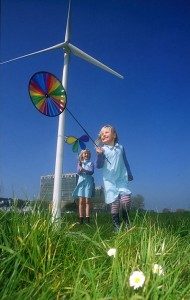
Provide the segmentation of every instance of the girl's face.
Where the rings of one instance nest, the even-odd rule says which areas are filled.
[[[84,151],[82,154],[82,159],[84,160],[88,160],[90,156],[88,151]]]
[[[103,128],[102,129],[100,135],[101,140],[103,144],[108,145],[114,145],[115,137],[116,139],[116,134],[112,132],[111,128],[107,127]]]

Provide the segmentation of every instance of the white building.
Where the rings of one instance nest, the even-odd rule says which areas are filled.
[[[78,174],[74,173],[71,173],[67,174],[63,174],[62,177],[62,184],[61,197],[61,201],[66,202],[66,203],[74,200],[72,196],[72,193],[74,189],[76,186],[78,178]],[[40,185],[40,199],[43,200],[48,201],[52,201],[53,197],[54,177],[54,175],[48,175],[44,176],[41,176]]]
[[[74,189],[76,186],[78,179],[78,174],[76,173],[70,173],[66,174],[62,174],[62,181],[61,200],[62,204],[61,206],[63,207],[68,203],[74,202],[75,199],[72,197],[72,193]],[[52,202],[53,197],[54,179],[54,175],[48,175],[44,176],[41,176],[40,183],[40,199],[44,201],[51,202]],[[104,187],[100,186],[95,188],[95,194],[91,202],[93,209],[97,210],[102,209],[100,210],[104,209],[105,205],[104,198],[104,193],[103,188]]]

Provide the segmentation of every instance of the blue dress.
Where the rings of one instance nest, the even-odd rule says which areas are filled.
[[[105,200],[107,204],[114,202],[118,197],[120,193],[126,194],[130,196],[131,192],[128,188],[128,175],[132,178],[132,174],[125,153],[123,146],[117,143],[113,146],[105,145],[102,147],[104,152],[97,155],[96,164],[96,168],[103,168],[103,178],[105,194]]]
[[[80,165],[78,164],[77,168],[77,172],[79,176],[78,180],[77,185],[74,190],[72,196],[76,198],[76,197],[80,197],[91,198],[93,194],[94,190],[94,179],[92,175],[93,175],[94,171],[94,164],[88,160],[82,162],[82,168],[88,171],[86,172],[81,172],[80,169]]]

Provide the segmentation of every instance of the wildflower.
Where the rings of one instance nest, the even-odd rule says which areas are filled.
[[[142,287],[145,281],[145,276],[142,271],[134,271],[131,275],[129,279],[130,285],[132,287],[134,287],[134,289],[139,289],[137,288]]]
[[[164,271],[162,267],[163,266],[157,265],[159,264],[154,264],[153,268],[153,272],[154,274],[158,274],[159,276],[164,275]]]
[[[116,249],[114,248],[110,248],[107,252],[108,255],[110,256],[114,256],[115,258],[116,253]]]

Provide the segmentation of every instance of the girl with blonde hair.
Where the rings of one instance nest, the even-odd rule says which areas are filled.
[[[84,215],[85,213],[87,223],[90,223],[90,198],[92,197],[94,189],[94,179],[92,175],[93,175],[94,171],[94,164],[90,161],[91,155],[90,151],[87,149],[81,151],[78,158],[77,170],[78,176],[79,174],[77,185],[73,192],[73,197],[78,197],[79,199],[79,210],[80,224],[83,224],[84,219]]]
[[[98,146],[96,148],[97,155],[96,162],[96,167],[100,169],[101,167],[103,170],[103,178],[105,195],[105,199],[106,203],[111,205],[111,210],[113,221],[114,231],[118,231],[120,228],[120,222],[119,213],[121,209],[123,221],[125,222],[126,228],[129,228],[129,224],[128,213],[130,208],[131,198],[131,192],[128,187],[128,181],[134,180],[133,178],[128,161],[127,160],[125,152],[124,147],[118,143],[118,136],[116,130],[110,125],[105,125],[101,129],[95,144],[99,145],[101,142],[103,145],[102,147]]]

